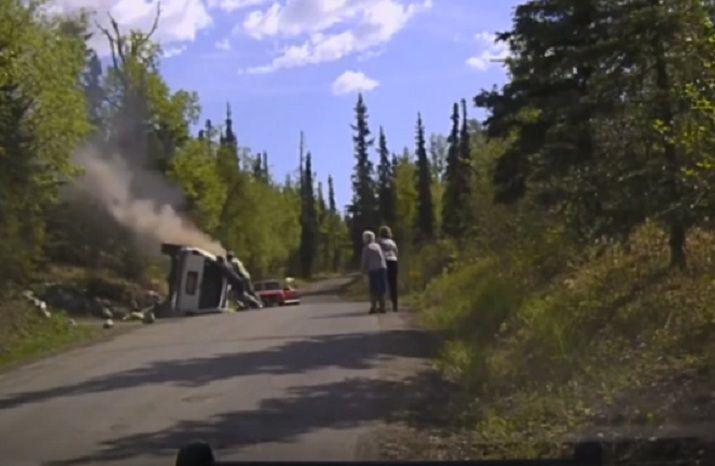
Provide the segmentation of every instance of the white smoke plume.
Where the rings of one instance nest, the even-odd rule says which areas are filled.
[[[116,154],[108,156],[99,153],[93,147],[86,147],[76,152],[73,161],[84,169],[84,174],[77,179],[76,186],[80,192],[99,202],[112,216],[116,221],[136,234],[140,244],[150,253],[159,254],[160,243],[171,243],[201,248],[215,254],[222,254],[224,250],[221,245],[199,229],[187,218],[176,210],[185,203],[184,195],[179,189],[169,184],[162,174],[135,166],[129,166],[126,159]]]

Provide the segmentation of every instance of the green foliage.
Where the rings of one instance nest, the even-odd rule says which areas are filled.
[[[226,173],[232,173],[223,170],[225,163],[226,157],[223,153],[215,158],[208,146],[201,140],[191,140],[172,160],[170,166],[170,176],[179,184],[186,196],[194,218],[208,231],[217,231],[221,225],[228,196],[232,194],[227,183],[234,181],[238,186],[239,180],[225,180]],[[236,165],[234,165],[233,172],[237,171]]]
[[[301,230],[299,252],[302,273],[304,277],[310,278],[313,272],[313,269],[317,247],[319,221],[316,206],[315,191],[313,182],[312,159],[310,152],[308,152],[305,162],[305,171],[302,177],[301,196],[301,211],[300,220]]]
[[[435,230],[434,205],[432,195],[432,172],[425,145],[425,133],[421,115],[418,115],[418,119],[416,131],[416,139],[417,175],[415,179],[417,195],[417,214],[415,226],[417,234],[417,238],[422,241],[429,240],[434,236]]]
[[[398,159],[395,165],[396,214],[396,218],[393,227],[393,232],[398,240],[404,245],[411,243],[414,239],[413,229],[417,216],[417,192],[415,186],[416,172],[416,168],[407,155]]]
[[[696,112],[682,103],[683,90],[704,83],[711,71],[703,60],[691,60],[692,56],[708,57],[709,17],[703,2],[693,0],[637,3],[584,1],[574,5],[560,0],[538,0],[517,7],[513,30],[500,36],[511,46],[512,58],[508,60],[512,80],[499,92],[482,92],[476,102],[492,113],[486,124],[490,137],[514,138],[496,166],[494,174],[498,200],[510,202],[525,196],[530,189],[542,203],[560,210],[573,229],[584,238],[591,239],[606,235],[623,241],[634,228],[651,218],[669,229],[672,265],[685,265],[684,239],[688,229],[707,220],[711,213],[705,206],[703,189],[683,174],[699,170],[704,156],[699,152],[691,152],[671,135],[686,127],[692,129]],[[569,31],[569,40],[565,40],[563,31]]]
[[[540,261],[536,249],[556,251],[558,246],[545,235],[528,239],[510,238],[499,255],[488,254],[454,266],[451,271],[435,279],[416,302],[427,325],[443,332],[447,339],[439,361],[446,374],[463,385],[471,397],[480,397],[476,410],[478,443],[493,446],[490,454],[499,457],[514,455],[531,456],[554,455],[569,433],[593,421],[595,413],[614,402],[615,393],[642,384],[649,387],[660,376],[685,369],[709,367],[712,355],[708,343],[715,334],[715,312],[710,304],[715,297],[713,274],[715,236],[697,229],[689,237],[687,249],[693,253],[688,272],[670,270],[668,237],[652,222],[636,230],[627,249],[617,244],[591,246],[582,253],[572,252],[569,261],[562,257],[560,270],[546,278],[532,266]],[[519,249],[518,260],[504,260],[506,250]],[[630,400],[636,412],[641,400]],[[525,251],[534,250],[529,260]]]
[[[293,253],[297,250],[300,236],[300,197],[294,191],[282,189],[239,169],[239,161],[225,145],[217,149],[203,140],[192,140],[179,153],[170,164],[170,174],[187,196],[190,211],[197,224],[222,242],[224,246],[235,251],[253,273],[260,277],[266,274],[285,270]]]
[[[395,220],[395,198],[394,167],[391,160],[384,129],[381,126],[380,131],[378,152],[379,154],[379,163],[377,171],[377,189],[379,212],[379,222],[383,225],[392,225]]]
[[[377,196],[374,177],[374,168],[369,156],[369,147],[375,142],[370,137],[367,109],[361,93],[355,106],[356,122],[352,127],[355,133],[353,139],[356,163],[352,177],[353,193],[352,204],[349,209],[351,217],[350,226],[354,260],[358,259],[362,246],[362,234],[365,229],[377,227],[378,213],[376,206]]]
[[[93,339],[99,337],[99,329],[80,324],[76,326],[71,324],[69,319],[64,313],[56,312],[48,319],[43,316],[23,298],[15,296],[6,297],[0,307],[0,313],[3,317],[0,323],[0,367],[5,367],[14,363],[23,362],[30,358],[60,350],[74,344]]]
[[[28,6],[14,0],[1,0],[0,5],[0,238],[0,283],[25,279],[40,256],[45,239],[45,213],[57,200],[57,187],[74,173],[70,160],[70,155],[75,146],[90,129],[85,101],[79,85],[85,54],[84,44],[77,36],[67,32],[61,23],[44,18],[33,5]]]
[[[443,201],[441,205],[442,223],[442,230],[446,236],[456,238],[463,234],[469,226],[466,222],[465,215],[465,206],[463,202],[465,194],[469,192],[465,168],[463,161],[463,150],[469,150],[469,143],[462,143],[464,128],[460,134],[460,126],[459,106],[456,102],[453,107],[452,120],[452,127],[448,141],[449,146],[446,158],[446,164],[444,178],[444,188]]]

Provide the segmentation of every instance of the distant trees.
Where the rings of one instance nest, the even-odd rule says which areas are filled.
[[[473,177],[471,135],[469,129],[469,124],[466,99],[461,99],[462,111],[462,126],[460,131],[459,150],[458,165],[459,169],[458,174],[458,186],[457,188],[459,200],[461,207],[460,212],[460,234],[465,234],[472,227],[474,220],[471,202]]]
[[[395,222],[395,203],[394,168],[388,147],[385,133],[382,127],[380,129],[378,155],[379,153],[379,163],[377,173],[378,179],[377,184],[378,200],[379,220],[380,224],[391,225]]]
[[[418,193],[416,187],[417,172],[415,162],[414,164],[407,149],[402,156],[396,158],[395,169],[396,214],[395,224],[391,225],[396,236],[403,244],[411,242],[416,239],[415,230],[415,225],[417,214]]]
[[[306,277],[311,277],[313,272],[313,267],[317,250],[318,222],[318,211],[317,213],[312,168],[312,157],[309,151],[305,158],[305,164],[301,188],[301,212],[300,217],[301,231],[299,253],[302,274]]]
[[[353,139],[355,160],[356,160],[352,178],[353,196],[352,203],[349,209],[351,220],[351,236],[353,247],[353,254],[355,259],[359,256],[362,246],[362,232],[367,228],[376,228],[378,213],[374,174],[374,168],[369,156],[369,149],[374,143],[369,129],[367,108],[360,93],[355,109],[355,124],[351,126],[354,132]]]
[[[335,198],[334,182],[332,176],[328,176],[328,188],[329,204],[328,202],[329,213],[337,215],[338,214],[337,209]]]
[[[416,139],[417,175],[415,179],[416,184],[417,198],[417,216],[415,225],[419,240],[430,240],[434,235],[434,207],[432,197],[432,174],[425,144],[425,133],[421,115],[420,113],[418,117],[416,131]]]
[[[302,168],[299,175],[298,194],[300,201],[300,240],[296,258],[297,270],[302,276],[309,277],[318,272],[336,272],[346,265],[345,261],[347,257],[346,251],[350,250],[347,227],[338,210],[335,198],[333,178],[328,176],[328,199],[326,203],[323,193],[322,183],[318,182],[316,191],[313,169],[313,158],[311,152],[306,150],[304,136],[301,131],[300,156],[299,164]],[[284,186],[284,190],[289,191],[293,189],[288,183]]]
[[[75,147],[91,131],[89,110],[79,80],[85,64],[86,52],[83,37],[56,21],[47,20],[36,12],[36,8],[14,0],[0,0],[0,239],[0,286],[11,280],[22,280],[28,277],[37,261],[41,259],[47,237],[46,215],[58,202],[58,187],[75,173],[69,157]],[[74,29],[82,30],[85,26],[79,22]],[[0,292],[6,291],[3,285]]]
[[[172,210],[191,220],[228,249],[233,249],[257,276],[285,271],[289,262],[302,254],[305,274],[323,270],[337,270],[344,265],[350,238],[335,200],[333,180],[329,180],[329,204],[314,190],[313,157],[302,160],[299,183],[289,178],[283,186],[271,180],[267,152],[252,155],[248,148],[239,147],[231,107],[227,105],[225,120],[217,126],[208,119],[196,138],[189,129],[200,117],[197,94],[170,90],[160,73],[161,47],[151,39],[160,21],[159,10],[149,31],[123,31],[113,17],[100,32],[111,49],[107,68],[87,45],[88,33],[84,17],[69,19],[44,17],[37,3],[14,0],[0,0],[0,238],[0,284],[30,279],[35,264],[46,260],[67,261],[72,264],[111,269],[133,279],[144,279],[150,254],[140,250],[136,235],[102,209],[98,202],[80,193],[59,197],[59,186],[70,184],[79,171],[70,158],[75,150],[91,144],[90,157],[104,158],[121,157],[131,173],[125,175],[132,185],[125,187],[137,201],[150,203],[165,194]],[[157,188],[135,173],[153,170],[152,176],[169,178],[180,190],[157,194]]]
[[[475,101],[490,112],[486,130],[492,138],[516,137],[497,164],[494,175],[498,200],[511,203],[525,196],[528,189],[542,202],[559,210],[583,239],[604,236],[625,240],[634,227],[648,219],[659,220],[670,236],[671,261],[675,267],[685,265],[685,238],[687,230],[712,214],[709,198],[687,174],[705,173],[702,152],[689,150],[676,136],[685,127],[693,128],[694,107],[683,104],[683,89],[701,88],[712,64],[692,59],[712,37],[711,7],[700,1],[652,0],[636,3],[583,1],[569,6],[558,0],[529,1],[517,8],[513,29],[499,37],[509,43],[512,53],[508,63],[512,80],[500,91],[482,92]]]
[[[448,141],[449,147],[447,155],[444,179],[445,185],[442,208],[442,228],[446,235],[455,237],[461,234],[463,222],[462,222],[460,201],[461,195],[460,187],[463,179],[460,171],[461,159],[460,155],[459,106],[456,102],[453,106],[452,118],[452,127]]]

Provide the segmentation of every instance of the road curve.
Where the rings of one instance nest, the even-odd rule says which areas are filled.
[[[326,289],[315,289],[302,306],[161,321],[92,346],[80,348],[21,367],[0,377],[0,463],[11,465],[149,464],[172,465],[177,447],[199,438],[212,444],[221,460],[336,460],[379,459],[370,437],[395,416],[407,394],[421,383],[422,374],[428,373],[427,342],[424,334],[410,324],[405,314],[367,315],[365,303],[342,303]],[[331,287],[345,283],[332,280]]]

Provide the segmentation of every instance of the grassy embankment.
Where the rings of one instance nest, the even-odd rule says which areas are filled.
[[[0,368],[26,361],[35,357],[55,352],[73,345],[89,341],[101,335],[102,329],[96,325],[90,325],[84,322],[72,323],[70,318],[65,312],[52,312],[51,318],[46,318],[31,304],[22,297],[14,293],[4,299],[0,309],[0,313],[3,317],[0,327]]]
[[[475,431],[476,454],[490,457],[551,455],[559,452],[563,442],[575,435],[610,435],[625,425],[656,433],[659,425],[690,424],[712,419],[715,351],[715,235],[701,231],[691,233],[688,243],[690,264],[685,272],[669,268],[667,239],[658,228],[648,225],[633,234],[629,246],[594,246],[578,253],[554,234],[525,249],[533,254],[526,259],[518,248],[458,261],[410,298],[412,306],[419,310],[426,326],[446,336],[438,363],[445,374],[463,388],[462,401]],[[410,272],[416,281],[425,273],[415,265]]]
[[[0,368],[20,363],[77,345],[95,340],[117,331],[123,326],[119,319],[114,319],[117,326],[111,330],[102,329],[102,321],[87,310],[77,310],[70,312],[48,306],[51,317],[47,318],[23,296],[18,288],[6,292],[0,301]],[[147,274],[156,278],[146,279],[144,283],[136,283],[107,270],[98,271],[80,267],[60,266],[48,266],[44,272],[37,275],[28,289],[40,297],[50,284],[59,284],[77,291],[87,298],[104,298],[128,310],[132,310],[144,289],[149,288],[159,291],[165,286],[160,278],[161,273],[158,268],[149,270]]]

